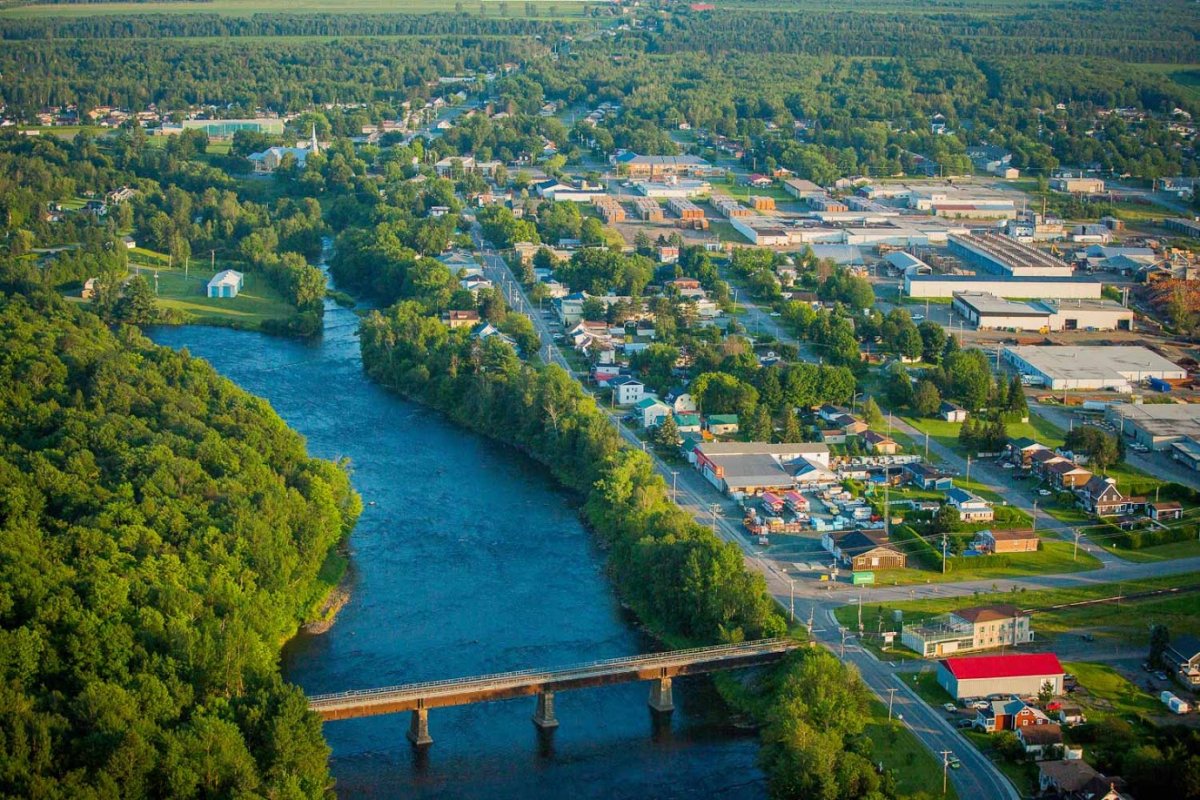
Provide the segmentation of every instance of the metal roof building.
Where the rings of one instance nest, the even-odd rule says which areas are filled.
[[[1057,657],[1050,653],[1033,653],[955,658],[948,658],[939,662],[936,681],[955,699],[1002,694],[1036,695],[1048,682],[1055,694],[1062,694],[1062,683],[1065,672]]]
[[[1167,359],[1146,348],[1137,346],[1009,346],[1004,349],[1002,359],[1022,374],[1031,376],[1042,385],[1054,390],[1075,389],[1112,389],[1120,391],[1131,391],[1131,385],[1151,378],[1170,379],[1184,379],[1187,372]]]

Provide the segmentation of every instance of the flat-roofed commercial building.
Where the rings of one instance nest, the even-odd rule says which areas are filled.
[[[740,492],[751,494],[772,490],[787,491],[798,485],[797,472],[815,470],[826,472],[829,465],[829,447],[820,443],[796,443],[774,444],[759,442],[707,442],[696,445],[692,455],[697,470],[718,489],[727,492]]]
[[[1154,378],[1169,380],[1186,378],[1186,371],[1167,359],[1146,348],[1137,346],[1007,346],[1001,357],[1023,375],[1031,376],[1037,384],[1054,390],[1075,389],[1111,389],[1128,392],[1133,384]]]
[[[1029,615],[1010,605],[997,604],[962,609],[924,621],[903,626],[901,637],[902,644],[925,657],[940,657],[952,654],[1028,643],[1033,640]]]
[[[1011,329],[1019,331],[1133,330],[1134,312],[1110,300],[1077,300],[1058,303],[1051,300],[1022,302],[1009,300],[987,293],[962,293],[954,295],[953,309],[979,329]]]
[[[1065,672],[1056,656],[1049,653],[965,657],[944,659],[939,663],[937,681],[953,698],[984,697],[995,694],[1037,695],[1044,684],[1049,684],[1053,694],[1061,694],[1063,690],[1063,679]]]
[[[1127,437],[1154,450],[1168,450],[1173,443],[1189,439],[1200,442],[1200,404],[1113,404],[1106,408],[1106,419]]]
[[[1103,285],[1098,281],[1091,279],[1068,277],[1015,278],[996,275],[928,275],[909,272],[904,277],[904,292],[906,296],[917,298],[950,298],[955,294],[964,292],[987,293],[1006,298],[1079,299],[1100,299]]]
[[[990,233],[978,235],[956,233],[948,236],[948,243],[951,253],[974,265],[982,268],[992,273],[1017,277],[1070,277],[1073,272],[1073,266],[1044,251],[1002,235]]]

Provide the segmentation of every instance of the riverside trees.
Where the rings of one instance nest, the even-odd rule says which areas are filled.
[[[303,442],[262,402],[239,390],[203,362],[152,344],[127,326],[112,334],[96,316],[36,290],[28,298],[0,293],[0,443],[0,665],[0,793],[26,798],[240,796],[325,797],[330,781],[320,726],[299,689],[284,684],[277,669],[278,647],[318,605],[324,590],[317,574],[331,549],[347,534],[361,508],[343,469],[306,456]]]

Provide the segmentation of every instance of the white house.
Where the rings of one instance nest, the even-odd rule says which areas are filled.
[[[212,277],[207,285],[207,296],[211,298],[232,298],[237,297],[243,286],[243,274],[233,270],[223,270]]]
[[[991,521],[995,515],[991,504],[975,494],[960,488],[955,487],[947,492],[947,502],[958,510],[961,520],[965,522],[972,522]]]
[[[634,406],[641,417],[642,428],[648,428],[656,426],[661,423],[664,418],[671,414],[671,410],[669,406],[654,397],[646,396]]]
[[[609,386],[613,390],[616,404],[622,406],[633,405],[641,401],[645,395],[645,385],[629,375],[622,375],[609,380]]]

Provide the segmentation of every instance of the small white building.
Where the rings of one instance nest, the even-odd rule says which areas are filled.
[[[207,284],[207,297],[212,298],[236,298],[243,287],[243,276],[240,272],[226,269],[213,276]]]
[[[609,381],[609,385],[614,393],[615,403],[621,406],[635,405],[645,397],[645,385],[629,375],[619,375]]]

